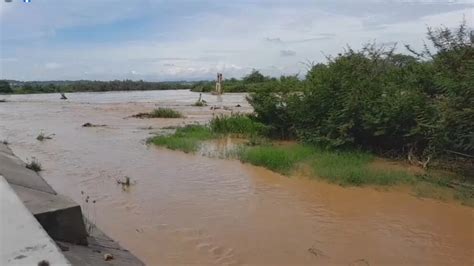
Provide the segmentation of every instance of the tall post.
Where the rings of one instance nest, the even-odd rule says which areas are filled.
[[[216,88],[216,93],[217,95],[221,95],[223,91],[222,89],[222,85],[223,77],[222,73],[217,73]]]

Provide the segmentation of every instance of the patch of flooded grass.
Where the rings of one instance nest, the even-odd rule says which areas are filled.
[[[133,116],[133,117],[138,118],[183,118],[184,116],[181,112],[174,110],[170,108],[159,108],[155,109],[149,113],[140,113]]]
[[[264,167],[283,174],[290,174],[300,162],[307,164],[311,167],[314,176],[342,185],[347,185],[358,186],[367,184],[380,185],[390,185],[400,183],[412,182],[415,178],[415,176],[405,171],[396,171],[392,170],[388,171],[370,169],[369,164],[374,160],[374,156],[367,153],[357,151],[351,152],[344,152],[326,151],[311,147],[297,144],[299,145],[281,146],[261,146],[241,148],[238,154],[241,161]]]
[[[308,159],[313,154],[314,150],[311,148],[298,145],[290,147],[285,147],[266,145],[265,146],[241,147],[237,153],[240,160],[257,166],[262,166],[271,170],[284,174],[289,174],[291,170],[293,170],[296,164]]]
[[[420,180],[414,184],[412,188],[415,196],[423,198],[431,198],[443,201],[452,200],[456,200],[467,206],[474,207],[474,190],[466,188],[453,189],[447,186],[443,185],[439,183],[422,180]]]
[[[26,163],[25,167],[32,170],[36,172],[38,172],[42,171],[42,167],[38,160],[37,159],[33,157],[31,161]]]
[[[239,115],[225,116],[215,116],[208,125],[188,125],[184,127],[177,128],[173,135],[157,136],[150,140],[153,144],[165,147],[174,150],[180,150],[189,153],[198,151],[201,142],[221,136],[229,134],[241,136],[255,136],[259,135],[263,132],[265,127],[261,124],[254,121],[249,116],[237,114]]]
[[[214,117],[210,122],[209,125],[212,131],[216,133],[223,134],[232,134],[242,136],[257,136],[264,135],[267,130],[267,127],[261,123],[255,121],[247,115],[239,114],[235,114],[231,116],[226,116],[222,115]]]
[[[374,159],[373,155],[363,152],[358,151],[346,152],[324,151],[317,151],[311,161],[311,165],[315,175],[319,177],[341,185],[353,185],[358,186],[367,184],[380,185],[390,185],[411,182],[415,179],[415,176],[406,171],[396,170],[385,170],[371,169],[369,165]]]
[[[150,115],[151,117],[156,118],[181,118],[185,116],[180,112],[169,108],[159,108],[154,110],[150,113]]]
[[[452,199],[460,201],[465,205],[474,206],[474,194],[473,189],[453,188],[450,182],[455,178],[434,171],[415,168],[394,161],[382,160],[369,153],[361,151],[334,151],[301,144],[292,143],[286,144],[274,142],[264,137],[259,133],[262,129],[248,116],[217,117],[213,119],[209,125],[193,125],[177,128],[174,134],[154,137],[148,142],[174,150],[179,150],[189,153],[195,153],[199,151],[201,155],[212,157],[235,159],[258,166],[286,175],[290,175],[302,167],[309,170],[308,176],[325,180],[329,182],[344,186],[361,186],[368,185],[383,186],[400,185],[405,184],[411,186],[416,196],[433,198],[441,200]],[[216,149],[206,149],[206,145],[209,145],[209,140],[215,140],[230,135],[246,136],[247,142],[219,141]]]
[[[199,148],[200,143],[205,140],[211,139],[214,135],[208,127],[200,125],[188,125],[181,128],[177,128],[175,133],[171,135],[158,136],[151,138],[150,142],[156,145],[165,147],[169,149],[175,150],[179,150],[183,151],[187,153],[196,152]]]

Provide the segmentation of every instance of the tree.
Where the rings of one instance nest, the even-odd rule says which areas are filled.
[[[412,54],[431,63],[432,71],[432,82],[430,90],[432,100],[430,109],[437,110],[438,116],[436,120],[432,119],[433,113],[419,115],[419,124],[426,128],[426,137],[429,141],[429,149],[431,153],[438,153],[444,150],[453,150],[474,155],[474,118],[474,109],[471,105],[474,101],[474,38],[473,31],[468,28],[465,19],[460,26],[454,30],[444,26],[434,29],[428,28],[427,37],[434,51],[426,43],[421,51],[416,51],[408,45],[405,46]]]
[[[251,83],[260,83],[265,81],[265,78],[258,70],[254,69],[253,68],[252,72],[243,78],[244,82]]]
[[[0,93],[4,94],[11,93],[13,92],[12,88],[10,86],[9,82],[5,80],[0,80]]]

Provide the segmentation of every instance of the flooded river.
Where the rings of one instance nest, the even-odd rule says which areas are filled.
[[[242,164],[237,161],[216,159],[182,153],[146,145],[144,140],[161,128],[195,121],[204,122],[213,117],[209,107],[200,108],[189,106],[198,99],[198,94],[186,91],[143,92],[68,93],[69,101],[61,101],[58,94],[4,96],[10,102],[0,103],[0,140],[8,140],[14,152],[25,161],[35,156],[44,168],[42,175],[56,190],[69,196],[81,204],[86,215],[104,231],[150,265],[355,265],[474,265],[474,209],[455,203],[447,203],[429,199],[419,199],[407,193],[392,191],[380,191],[370,188],[346,188],[296,177],[288,178],[257,167]],[[187,119],[142,119],[128,118],[133,114],[150,110],[156,106],[167,106],[183,111]],[[235,111],[250,111],[244,94],[226,94],[221,99],[207,94],[202,97],[212,105],[227,106]],[[129,176],[134,184],[126,191],[115,181]],[[54,134],[53,139],[40,142],[35,139],[42,130],[46,135]],[[104,127],[84,128],[80,126],[86,122],[108,125]],[[92,198],[88,203],[84,201],[85,196]]]

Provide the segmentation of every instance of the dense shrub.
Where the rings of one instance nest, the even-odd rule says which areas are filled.
[[[178,111],[168,108],[157,108],[159,109],[154,109],[150,114],[151,117],[154,118],[180,118],[184,117],[183,114]]]
[[[230,116],[219,115],[215,117],[210,121],[209,125],[212,131],[216,133],[235,134],[246,136],[254,136],[265,135],[267,131],[267,127],[263,124],[255,121],[247,115],[239,114],[234,114]]]
[[[269,126],[271,136],[286,139],[294,137],[295,129],[295,117],[298,115],[296,109],[299,107],[297,103],[301,95],[302,83],[296,76],[282,76],[280,79],[262,84],[260,88],[252,93],[247,99],[254,108],[256,114],[259,121]]]
[[[395,53],[395,49],[380,47],[375,44],[369,44],[357,51],[350,48],[333,58],[328,58],[328,63],[314,65],[308,72],[303,83],[285,76],[270,84],[263,84],[261,88],[250,95],[249,101],[254,108],[258,119],[272,128],[274,134],[282,138],[296,137],[308,143],[331,147],[359,147],[384,152],[390,151],[400,154],[412,153],[419,156],[427,157],[439,154],[447,150],[470,154],[474,154],[474,111],[472,103],[474,102],[474,57],[473,38],[464,24],[454,31],[447,28],[428,31],[428,37],[436,51],[432,52],[427,48],[419,53],[408,47],[414,56]]]

